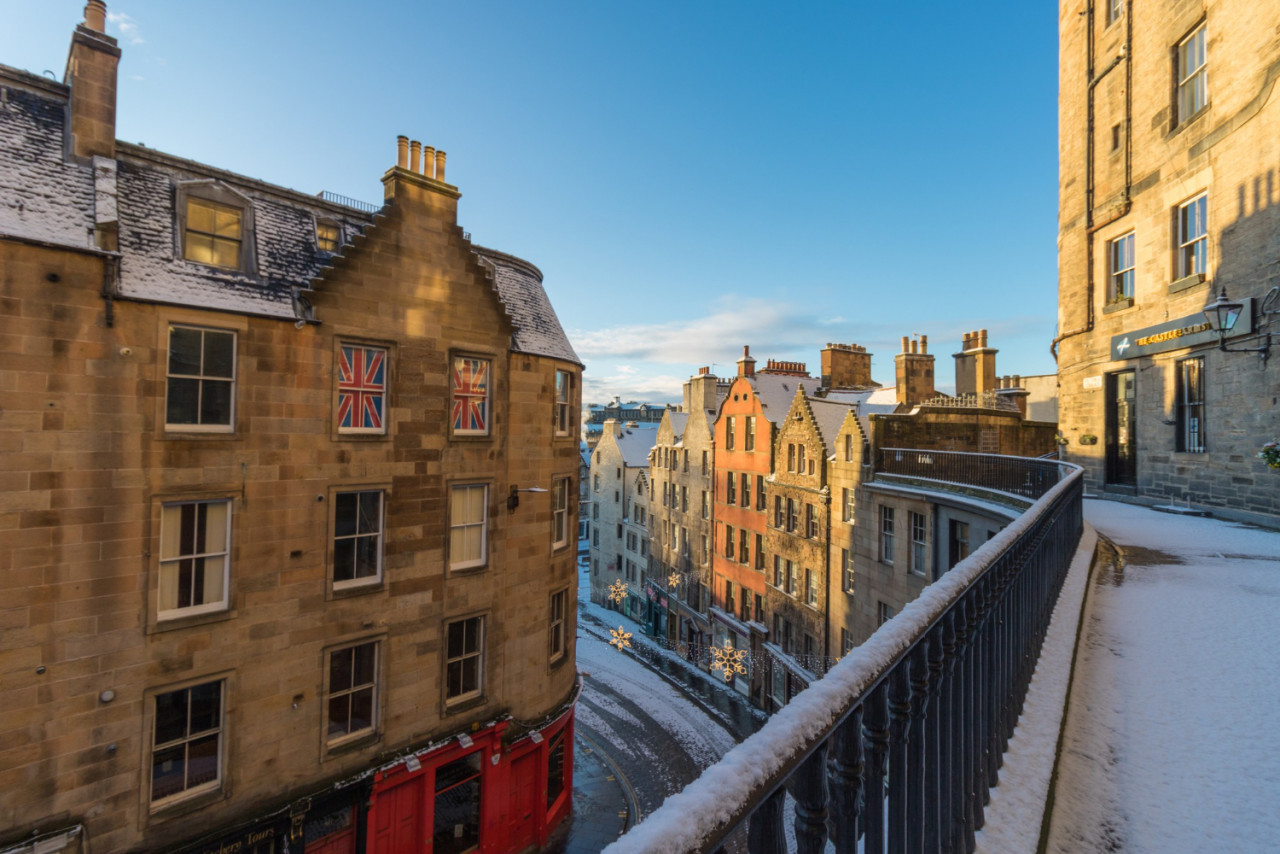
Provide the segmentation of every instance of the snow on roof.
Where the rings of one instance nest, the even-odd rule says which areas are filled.
[[[687,423],[689,417],[689,413],[677,412],[673,410],[668,413],[667,417],[669,418],[673,435],[676,442],[680,442],[684,434]]]
[[[511,350],[582,364],[567,338],[543,286],[541,270],[526,261],[498,251],[474,245],[474,250],[494,268],[494,283],[515,327]]]
[[[797,387],[803,386],[807,394],[813,393],[819,387],[820,379],[770,374],[757,374],[749,379],[762,405],[765,417],[775,424],[785,417],[791,406]]]
[[[648,454],[655,447],[658,424],[643,424],[635,427],[620,426],[615,434],[616,441],[622,455],[624,464],[629,467],[643,467],[647,468],[649,464]]]
[[[813,416],[823,440],[827,456],[836,453],[836,438],[847,414],[854,409],[853,405],[845,402],[824,400],[820,398],[809,398],[808,400]]]

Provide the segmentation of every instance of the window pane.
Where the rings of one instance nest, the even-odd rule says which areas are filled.
[[[349,690],[352,686],[352,649],[342,649],[330,654],[330,692],[337,692]]]
[[[214,249],[214,238],[189,232],[186,236],[185,243],[185,259],[205,264],[212,264],[215,256]]]
[[[341,581],[352,580],[355,576],[355,558],[356,548],[354,539],[341,539],[334,542],[334,581]]]
[[[211,207],[194,199],[188,199],[187,208],[187,228],[211,233],[214,229],[214,212]]]
[[[229,379],[233,378],[234,350],[235,337],[232,333],[208,330],[203,332],[204,338],[203,354],[204,358],[202,374],[208,377],[217,377]]]
[[[210,502],[199,505],[204,522],[203,539],[203,551],[207,553],[221,553],[226,551],[227,545],[227,523],[229,512],[229,502]]]
[[[348,732],[354,732],[373,727],[373,689],[369,687],[357,691],[350,695],[351,702],[350,720],[348,726]]]
[[[360,516],[358,529],[360,533],[379,532],[380,526],[381,492],[366,492],[359,495]]]
[[[336,496],[335,519],[335,536],[353,536],[357,531],[357,522],[359,499],[359,493],[340,493]]]
[[[241,233],[241,227],[242,213],[237,209],[219,206],[214,213],[214,232],[219,236],[239,239]]]
[[[376,655],[376,644],[368,643],[356,647],[352,650],[353,658],[353,685],[365,685],[374,683],[374,674]]]
[[[349,695],[342,695],[337,697],[331,697],[328,703],[328,711],[329,723],[326,735],[331,738],[338,737],[350,733],[350,706]]]
[[[170,332],[169,370],[170,374],[195,375],[200,373],[202,346],[202,330],[180,327],[171,327]]]
[[[212,735],[189,742],[187,758],[187,787],[192,787],[216,780],[218,776],[218,751],[219,735]]]
[[[458,622],[450,623],[447,630],[448,635],[447,644],[447,656],[450,658],[455,658],[462,655],[464,647],[464,637],[465,633],[464,622],[460,621]]]
[[[212,258],[209,263],[216,266],[233,269],[239,267],[239,259],[240,245],[238,241],[232,241],[214,238],[212,242]]]
[[[187,733],[188,703],[188,691],[182,690],[157,695],[155,702],[156,706],[155,731],[155,744],[162,745],[184,737]]]
[[[201,399],[199,424],[220,424],[229,425],[231,421],[231,399],[232,383],[219,380],[206,380],[201,383]]]
[[[191,726],[190,730],[192,734],[216,728],[220,725],[220,704],[221,682],[215,682],[196,686],[190,689]]]
[[[181,792],[185,787],[186,774],[185,763],[185,745],[180,745],[162,750],[157,750],[153,752],[152,790],[151,799],[156,800]]]
[[[356,545],[355,566],[355,575],[362,578],[376,576],[378,572],[378,536],[365,536],[355,540]]]

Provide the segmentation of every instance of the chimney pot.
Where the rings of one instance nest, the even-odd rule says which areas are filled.
[[[435,169],[435,150],[433,146],[424,145],[423,150],[423,164],[422,173],[427,177],[434,177]]]
[[[444,150],[437,150],[435,154],[435,173],[434,178],[439,181],[444,182],[445,178],[446,154]]]
[[[922,355],[927,354],[927,335],[920,335],[920,352]]]
[[[421,143],[416,140],[411,140],[409,144],[409,156],[408,167],[410,171],[417,173],[421,171],[420,163],[421,149]]]
[[[908,336],[902,336],[901,341],[901,345],[902,349],[901,352],[905,354],[909,352],[909,340]]]
[[[987,347],[987,342],[988,334],[986,329],[979,330],[979,345],[982,349]]]
[[[397,166],[400,168],[408,168],[408,151],[409,141],[407,137],[400,134],[397,138]]]
[[[910,342],[910,350],[911,354],[916,354],[918,351],[918,343],[914,338]]]
[[[88,0],[84,13],[84,26],[89,29],[99,32],[105,33],[106,6],[104,0]]]

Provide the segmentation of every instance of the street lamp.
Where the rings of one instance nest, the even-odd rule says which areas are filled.
[[[519,505],[519,493],[528,493],[541,494],[549,491],[544,488],[538,487],[522,488],[512,485],[507,500],[507,505],[509,512],[514,512]]]
[[[1223,285],[1216,297],[1204,306],[1203,312],[1211,329],[1218,333],[1219,349],[1225,352],[1257,352],[1264,364],[1268,357],[1273,333],[1269,332],[1270,315],[1276,311],[1275,303],[1280,296],[1280,286],[1273,287],[1263,299],[1259,310],[1258,329],[1257,333],[1247,337],[1259,339],[1261,346],[1228,348],[1225,342],[1226,337],[1234,328],[1245,306],[1243,302],[1229,300]]]

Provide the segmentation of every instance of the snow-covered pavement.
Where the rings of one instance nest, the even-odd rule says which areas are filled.
[[[1275,852],[1280,839],[1280,743],[1275,724],[1280,695],[1280,533],[1209,519],[1170,515],[1114,501],[1085,501],[1086,519],[1119,549],[1119,559],[1100,560],[1090,586],[1059,764],[1048,851],[1057,854],[1086,851],[1163,852],[1218,851]]]

